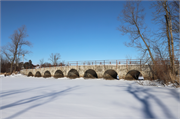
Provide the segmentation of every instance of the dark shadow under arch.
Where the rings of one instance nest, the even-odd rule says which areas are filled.
[[[51,73],[48,71],[45,72],[43,77],[46,78],[51,77]]]
[[[111,69],[107,70],[106,70],[103,76],[103,78],[111,80],[113,79],[117,79],[117,75],[118,75],[116,71]]]
[[[132,80],[136,79],[137,80],[139,76],[143,76],[142,75],[138,70],[133,70],[129,71],[126,75],[125,79],[128,80]]]
[[[35,77],[42,77],[41,73],[38,71],[37,71],[35,75]]]
[[[32,72],[29,72],[28,74],[28,78],[30,76],[33,76]]]
[[[66,77],[73,78],[78,78],[79,76],[79,74],[77,70],[76,69],[72,69],[68,72],[68,76]]]
[[[92,69],[88,69],[84,74],[84,78],[98,78],[97,73]]]
[[[59,78],[64,77],[64,75],[62,71],[61,70],[57,70],[54,75],[54,78]]]

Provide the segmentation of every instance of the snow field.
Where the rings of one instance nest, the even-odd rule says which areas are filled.
[[[179,119],[179,109],[180,103],[179,96],[180,90],[175,88],[167,87],[141,86],[134,81],[118,80],[90,79],[85,79],[81,78],[73,79],[64,78],[54,79],[53,77],[49,78],[43,78],[27,77],[19,74],[17,75],[5,77],[1,76],[0,80],[1,82],[0,98],[1,102],[0,107],[0,112],[2,119],[122,119],[120,118],[127,119],[144,119],[148,118],[165,119]]]

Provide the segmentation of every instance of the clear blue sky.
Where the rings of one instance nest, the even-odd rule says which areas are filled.
[[[121,35],[120,31],[117,30],[117,28],[121,23],[117,19],[117,17],[121,11],[125,2],[119,1],[114,2],[106,1],[102,2],[91,1],[87,2],[79,1],[57,1],[52,2],[48,1],[34,2],[21,1],[17,2],[8,1],[8,2],[3,1],[1,4],[1,45],[5,45],[10,41],[9,37],[15,30],[23,25],[26,25],[29,37],[25,38],[31,42],[34,46],[30,48],[26,47],[23,47],[33,52],[25,57],[27,61],[31,59],[33,64],[38,64],[40,59],[44,58],[44,62],[50,62],[48,60],[50,53],[60,53],[61,57],[61,61],[97,60],[114,59],[126,59],[128,55],[132,58],[138,58],[139,54],[137,50],[133,48],[127,47],[123,43],[129,39],[128,35]],[[146,23],[151,23],[151,12],[149,8],[151,3],[152,2],[143,2],[143,6],[145,7],[147,12]]]

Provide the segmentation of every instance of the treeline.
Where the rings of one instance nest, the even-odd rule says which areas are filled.
[[[63,66],[68,66],[68,65],[64,63],[66,62],[61,62],[54,64],[47,62],[44,63],[40,65],[38,64],[36,65],[32,64],[32,62],[30,59],[29,62],[25,62],[23,65],[23,62],[18,62],[18,63],[13,65],[12,70],[12,72],[18,72],[23,69],[32,69],[39,68],[48,67]],[[2,57],[1,58],[1,73],[10,73],[11,69],[11,62],[6,59]]]
[[[53,65],[50,63],[47,62],[43,64],[38,67],[49,67],[62,66],[67,66],[64,62],[58,63]]]
[[[39,63],[40,67],[45,67],[58,66],[68,66],[67,63],[66,65],[64,61],[60,62],[59,59],[60,61],[61,57],[60,53],[54,53],[56,54],[51,53],[48,59],[50,62],[44,62],[44,59],[43,58],[39,60]]]
[[[11,62],[10,62],[6,59],[1,57],[1,64],[0,62],[1,66],[1,73],[10,73],[11,67]],[[22,68],[23,63],[22,62],[20,63],[16,64],[18,65],[14,64],[12,68],[13,72],[18,71],[19,72]]]

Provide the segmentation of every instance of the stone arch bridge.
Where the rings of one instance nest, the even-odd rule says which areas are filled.
[[[143,76],[145,79],[153,76],[152,75],[152,74],[149,66],[144,64],[145,65],[140,64],[142,63],[141,60],[137,61],[129,60],[118,60],[112,61],[103,60],[99,61],[95,61],[91,62],[92,61],[86,62],[68,62],[68,65],[66,66],[52,66],[35,69],[27,69],[21,70],[21,73],[28,76],[43,77],[52,77],[52,76],[56,78],[64,77],[75,78],[79,77],[90,78],[99,78],[112,79],[116,79],[118,75],[119,77],[119,79],[138,79],[139,76]]]

